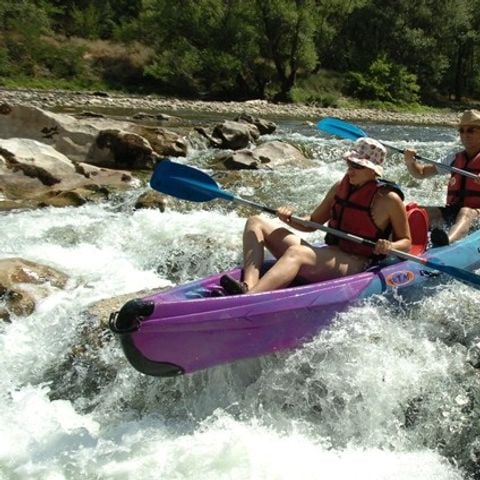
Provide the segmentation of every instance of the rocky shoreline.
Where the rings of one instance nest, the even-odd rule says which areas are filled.
[[[196,100],[185,100],[165,98],[149,95],[144,96],[136,95],[124,95],[101,92],[75,92],[59,90],[48,90],[20,89],[16,90],[0,89],[0,103],[5,102],[12,104],[31,106],[58,111],[67,111],[71,109],[110,109],[164,112],[178,115],[184,112],[195,112],[227,115],[244,113],[256,116],[271,117],[284,116],[294,118],[301,118],[311,121],[329,116],[351,121],[359,121],[398,124],[456,126],[460,112],[449,111],[430,113],[414,113],[369,109],[324,108],[297,104],[276,104],[261,100],[252,100],[241,102],[215,102]]]

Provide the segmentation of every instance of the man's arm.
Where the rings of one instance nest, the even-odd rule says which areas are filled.
[[[430,177],[438,173],[437,167],[432,164],[421,164],[417,162],[415,156],[417,152],[413,149],[404,149],[404,159],[408,170],[412,176],[419,179],[424,178]]]

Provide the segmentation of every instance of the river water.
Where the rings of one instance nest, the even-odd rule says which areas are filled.
[[[102,347],[83,336],[93,320],[85,311],[92,302],[142,289],[171,286],[227,268],[240,261],[242,227],[249,211],[221,201],[194,204],[173,200],[166,213],[132,208],[140,190],[116,198],[106,205],[1,213],[0,258],[16,256],[53,266],[71,275],[65,291],[53,290],[32,315],[0,326],[0,479],[135,479],[282,480],[286,479],[457,480],[475,474],[475,460],[480,450],[479,371],[472,367],[480,345],[475,335],[480,299],[478,291],[453,281],[428,288],[418,301],[378,296],[338,316],[334,324],[302,348],[269,357],[248,360],[176,378],[165,379],[143,376],[128,364],[119,345],[108,332],[101,333]],[[285,203],[295,205],[299,216],[311,210],[333,182],[344,174],[345,164],[339,158],[352,142],[331,138],[299,120],[282,120],[270,139],[285,139],[303,147],[314,159],[314,167],[303,169],[293,167],[215,176],[219,184],[235,194],[273,207]],[[458,146],[456,132],[451,129],[359,124],[371,136],[399,146],[413,145],[425,156],[435,160]],[[389,155],[385,177],[402,184],[408,200],[439,204],[444,201],[446,176],[420,182],[409,177],[399,155]],[[184,162],[208,170],[209,152],[192,151]],[[82,355],[71,354],[76,345],[87,345]],[[322,239],[321,232],[305,235],[312,240]]]

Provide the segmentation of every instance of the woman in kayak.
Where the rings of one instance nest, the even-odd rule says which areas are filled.
[[[474,179],[464,176],[459,173],[452,172],[448,186],[446,206],[441,207],[431,206],[425,206],[429,219],[429,223],[435,226],[431,233],[431,241],[434,246],[440,246],[447,245],[461,238],[467,234],[475,220],[480,217],[480,179]],[[457,127],[464,150],[448,156],[441,163],[468,171],[475,174],[480,174],[480,112],[476,110],[467,110],[463,114]],[[443,172],[438,170],[434,164],[421,164],[417,162],[415,156],[417,152],[413,149],[405,149],[404,156],[408,171],[416,178],[426,178]],[[441,228],[444,224],[451,225],[448,234]]]
[[[239,281],[227,275],[222,276],[220,284],[228,294],[255,293],[286,287],[298,276],[309,283],[354,274],[364,270],[392,248],[408,252],[411,245],[411,237],[402,194],[395,185],[378,179],[383,173],[386,150],[379,142],[369,138],[361,138],[356,141],[353,150],[346,153],[343,157],[347,164],[347,172],[343,179],[332,186],[323,200],[306,220],[321,224],[328,221],[330,227],[355,235],[375,241],[375,248],[342,239],[329,234],[325,239],[328,247],[318,247],[311,245],[290,231],[258,215],[248,218],[245,228],[243,239],[244,260],[243,281]],[[277,210],[278,217],[289,226],[301,231],[315,231],[299,224],[292,217],[292,209],[285,206]],[[277,262],[260,278],[260,269],[264,260],[265,247],[277,258]]]

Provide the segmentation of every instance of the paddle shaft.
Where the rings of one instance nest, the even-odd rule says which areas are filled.
[[[323,231],[352,242],[373,247],[377,244],[370,240],[348,233],[336,229],[314,222],[297,217],[291,215],[291,220],[305,227]],[[233,201],[259,209],[270,214],[277,215],[277,211],[269,207],[250,201],[237,197],[232,197]],[[390,249],[389,253],[406,260],[416,261],[423,264],[427,262],[425,259],[418,257],[396,249]]]
[[[368,136],[364,131],[357,126],[336,118],[328,117],[317,123],[317,127],[321,130],[334,135],[353,140]],[[480,176],[471,172],[452,166],[444,164],[440,162],[429,159],[416,154],[415,158],[424,162],[432,164],[441,169],[454,172],[480,181]],[[390,149],[403,154],[405,150],[384,142],[380,142],[381,144]]]
[[[432,164],[441,169],[455,172],[468,177],[478,180],[480,180],[480,176],[471,172],[452,166],[441,163],[421,156],[415,153],[415,158],[424,162]],[[405,150],[394,146],[388,143],[380,142],[383,145],[388,148],[403,154]]]
[[[388,253],[393,255],[401,259],[414,262],[422,265],[428,268],[445,273],[477,289],[480,289],[480,276],[467,270],[449,265],[445,265],[441,263],[414,255],[395,249],[389,249]],[[360,244],[366,245],[371,247],[375,247],[375,242],[370,240],[317,223],[292,216],[291,220],[305,227],[315,229],[321,230],[341,238]],[[232,195],[229,200],[251,206],[272,214],[277,214],[276,210],[259,204],[236,197]]]

